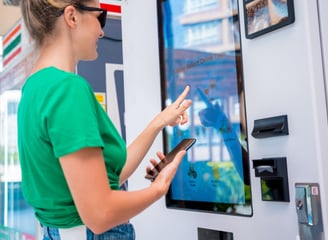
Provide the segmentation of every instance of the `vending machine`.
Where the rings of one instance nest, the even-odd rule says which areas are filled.
[[[167,153],[183,138],[194,137],[197,141],[184,158],[166,196],[139,215],[131,220],[140,239],[174,239],[202,240],[206,239],[263,240],[289,239],[316,240],[328,239],[327,229],[327,177],[325,173],[327,166],[327,89],[326,85],[328,33],[326,12],[328,8],[326,1],[286,0],[208,0],[160,1],[122,1],[122,20],[125,93],[125,114],[127,142],[132,141],[150,119],[168,104],[174,100],[186,85],[192,86],[188,97],[194,101],[188,112],[189,120],[188,126],[168,127],[156,140],[140,168],[129,181],[129,189],[139,189],[150,184],[143,176],[149,159],[156,156],[156,151],[161,150]]]

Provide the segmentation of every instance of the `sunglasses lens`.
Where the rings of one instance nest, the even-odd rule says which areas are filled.
[[[106,22],[107,15],[107,11],[103,11],[98,17],[98,19],[102,28],[105,26]]]

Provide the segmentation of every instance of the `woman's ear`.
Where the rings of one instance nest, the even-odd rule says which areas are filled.
[[[64,11],[64,19],[66,23],[69,27],[74,28],[77,26],[77,22],[78,18],[77,11],[75,8],[76,7],[71,6],[67,6]]]

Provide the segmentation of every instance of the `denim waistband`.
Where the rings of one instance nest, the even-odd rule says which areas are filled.
[[[132,224],[128,223],[129,224],[123,224],[113,228],[99,235],[95,234],[89,229],[85,226],[80,226],[71,228],[63,229],[56,228],[43,226],[43,240],[135,240],[135,233],[134,228]]]

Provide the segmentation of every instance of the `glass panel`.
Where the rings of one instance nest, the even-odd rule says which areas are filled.
[[[20,98],[21,90],[6,90],[0,89],[0,116],[0,239],[9,240],[20,240],[18,239],[30,240],[35,239],[36,233],[36,223],[33,210],[26,202],[23,197],[21,187],[21,174],[18,155],[17,144],[17,109]]]
[[[242,70],[238,6],[237,0],[158,0],[159,32],[162,76],[163,106],[177,97],[186,85],[191,85],[191,91],[189,96],[193,101],[189,114],[190,118],[189,125],[164,129],[164,144],[165,152],[169,151],[183,138],[193,137],[197,139],[196,144],[189,151],[181,165],[166,197],[167,207],[200,210],[221,213],[248,216],[252,215],[249,173],[249,159],[247,150],[245,109]]]

